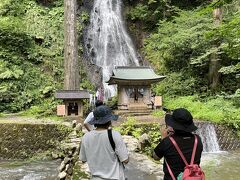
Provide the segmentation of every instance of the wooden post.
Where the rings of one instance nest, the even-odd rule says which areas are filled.
[[[65,71],[64,80],[64,90],[79,90],[80,86],[80,71],[78,59],[78,53],[77,48],[78,50],[77,41],[76,17],[77,1],[75,0],[64,0],[64,67]]]

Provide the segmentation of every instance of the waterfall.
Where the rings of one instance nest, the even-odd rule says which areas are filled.
[[[195,132],[201,137],[203,145],[203,152],[219,152],[220,150],[219,144],[218,144],[216,132],[213,124],[209,123],[199,123],[198,125],[199,129]]]
[[[92,59],[92,63],[96,64],[98,66],[102,67],[103,75],[104,94],[106,99],[115,95],[116,90],[116,86],[108,86],[105,82],[109,80],[109,76],[110,77],[115,66],[138,66],[139,64],[135,50],[134,46],[129,36],[126,31],[122,16],[122,0],[95,0],[94,3],[90,18],[90,24],[88,29],[87,36],[85,44],[86,45],[87,55]]]

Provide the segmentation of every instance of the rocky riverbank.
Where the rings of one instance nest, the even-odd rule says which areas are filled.
[[[124,135],[123,137],[129,151],[130,160],[128,165],[126,166],[128,170],[127,173],[128,179],[131,180],[137,179],[140,180],[161,180],[163,176],[162,165],[157,163],[152,160],[147,156],[138,152],[139,150],[139,140],[131,136],[128,136]],[[77,166],[75,168],[75,172],[74,176],[81,176],[81,180],[88,180],[89,178],[89,170],[86,162],[85,164],[84,164],[80,162],[77,162]]]

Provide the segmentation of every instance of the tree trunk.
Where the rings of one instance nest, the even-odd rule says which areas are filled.
[[[218,56],[217,52],[215,52],[211,54],[209,68],[209,83],[212,90],[216,90],[219,85],[220,79],[220,73],[218,72],[221,67],[219,55]],[[222,12],[221,8],[217,8],[213,10],[214,25],[217,26],[219,26],[222,20]],[[217,47],[219,46],[219,42],[216,42],[214,46]]]
[[[64,68],[65,72],[64,81],[64,90],[79,90],[80,86],[80,69],[78,59],[78,53],[77,48],[78,50],[77,41],[77,36],[76,21],[76,17],[77,1],[75,0],[64,0]]]

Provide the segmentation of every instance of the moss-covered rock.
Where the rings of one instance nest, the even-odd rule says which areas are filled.
[[[58,124],[26,124],[6,123],[2,123],[0,127],[0,158],[15,159],[20,159],[29,158],[39,153],[56,151],[59,149],[59,143],[67,137],[71,133],[72,129],[64,125]]]

